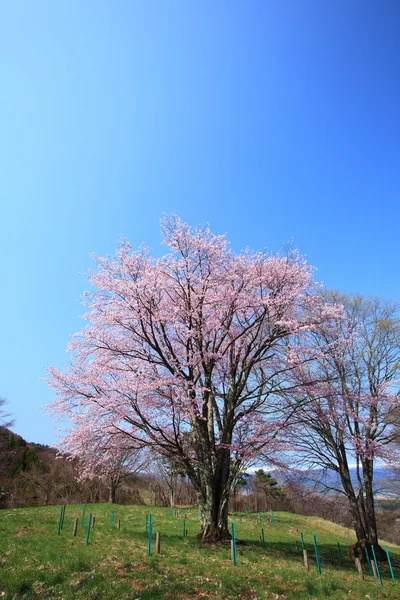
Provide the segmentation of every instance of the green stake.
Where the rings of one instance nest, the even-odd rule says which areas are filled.
[[[301,541],[302,549],[304,552],[305,548],[305,545],[303,533],[301,531]]]
[[[338,541],[337,545],[338,547],[339,561],[342,566],[344,565],[344,563],[341,550],[340,544]]]
[[[88,545],[89,543],[90,532],[92,519],[92,513],[90,513],[89,516],[87,530],[85,545]]]
[[[316,534],[313,534],[314,544],[317,567],[319,574],[321,574],[322,573],[320,561],[318,546],[316,536]]]
[[[372,552],[376,569],[380,585],[383,586],[383,583],[379,567],[375,552],[374,545],[371,545]]]
[[[66,505],[65,503],[62,508],[61,525],[61,531],[63,528],[65,515]]]
[[[63,507],[61,507],[59,520],[58,525],[58,535],[60,535],[61,531],[62,516],[63,512]]]
[[[261,545],[264,546],[265,542],[264,532],[264,528],[262,528],[261,531]]]
[[[115,511],[116,510],[112,509],[111,516],[111,526],[112,530],[114,527],[115,515]]]
[[[152,552],[152,516],[150,513],[148,520],[148,556],[151,556]]]
[[[64,504],[61,508],[60,521],[60,531],[62,531],[63,525],[63,520]]]
[[[369,572],[370,576],[373,576],[373,570],[372,572],[371,562],[367,548],[365,546],[364,551],[366,556],[368,567]]]
[[[236,542],[235,525],[233,521],[231,525],[232,535],[232,557],[234,566],[237,566],[237,557]]]
[[[395,578],[392,566],[390,557],[388,548],[385,548],[385,550],[387,557],[389,567],[391,575],[392,581],[395,582]]]
[[[81,524],[83,528],[85,523],[85,518],[86,504],[84,504],[83,507],[82,513],[82,517]]]

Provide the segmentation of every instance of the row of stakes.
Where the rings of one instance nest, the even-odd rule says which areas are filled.
[[[95,517],[90,512],[88,519],[86,533],[85,541],[85,545],[89,545],[90,534],[91,530],[95,527]],[[67,505],[65,503],[61,508],[58,525],[58,529],[57,533],[60,535],[64,525],[65,513]],[[82,513],[81,524],[82,528],[85,528],[85,523],[86,503],[83,507]],[[73,532],[73,537],[77,536],[78,526],[79,520],[77,517],[74,521]],[[111,513],[111,528],[113,529],[115,526],[115,510],[113,509]],[[118,520],[118,529],[120,529],[120,520]]]
[[[371,545],[372,561],[370,557],[367,548],[364,548],[365,555],[369,573],[368,574],[377,578],[381,586],[383,586],[383,582],[381,573],[375,551],[374,545]],[[313,542],[317,569],[319,574],[322,574],[322,570],[319,550],[317,541],[316,534],[313,534]],[[301,533],[301,542],[304,560],[304,565],[307,571],[310,570],[308,557],[308,553],[305,547],[305,543],[303,533]],[[392,581],[395,582],[395,577],[388,548],[385,549],[388,565]],[[364,580],[364,575],[360,558],[355,558],[355,565],[358,571],[360,580]],[[338,549],[339,562],[343,567],[344,563],[340,543],[338,541],[337,545]],[[297,541],[295,544],[297,550]],[[262,532],[262,538],[263,536],[263,530]]]
[[[364,549],[369,575],[373,576],[377,578],[381,586],[383,586],[383,582],[376,555],[374,545],[371,545],[372,561],[366,548]],[[146,515],[147,549],[148,556],[152,556],[153,530],[153,525],[152,514]],[[237,555],[236,532],[235,522],[231,522],[231,558],[234,566],[237,566]],[[319,549],[316,534],[313,534],[313,541],[317,571],[322,575],[322,570]],[[85,545],[89,545],[90,531],[95,527],[95,517],[90,513],[88,518]],[[307,571],[310,570],[308,554],[305,544],[303,533],[301,533],[301,544],[303,553],[304,565]],[[58,526],[58,534],[59,536],[63,528],[66,508],[66,503],[61,508]],[[392,581],[395,582],[395,578],[388,548],[385,548],[385,551]],[[160,532],[157,531],[155,542],[156,553],[160,555],[161,547],[161,541]],[[360,559],[356,558],[355,563],[360,579],[364,580],[364,575]],[[187,514],[185,513],[182,520],[182,536],[184,539],[188,535],[186,523]],[[337,543],[339,562],[343,567],[344,563],[340,543]],[[85,523],[86,504],[83,506],[81,524],[83,529]],[[111,528],[115,528],[115,510],[111,510]],[[260,538],[261,545],[265,546],[265,537],[264,528],[262,528]],[[78,519],[74,520],[73,535],[76,536],[78,527]],[[180,517],[180,509],[172,509],[172,514],[177,517]],[[273,512],[269,519],[272,524],[276,522],[276,516]],[[258,517],[258,522],[261,523],[261,515],[259,512]],[[296,551],[298,548],[298,543],[296,540],[295,545]],[[120,529],[120,520],[118,520],[118,529]]]

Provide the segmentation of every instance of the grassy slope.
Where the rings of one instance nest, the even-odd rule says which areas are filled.
[[[182,539],[182,519],[172,516],[169,509],[151,508],[153,516],[153,532],[160,531],[162,536],[162,555],[148,557],[145,518],[150,508],[135,506],[116,506],[116,522],[121,519],[121,529],[110,530],[110,505],[93,505],[86,508],[97,517],[89,545],[85,547],[85,531],[79,526],[77,538],[72,537],[73,520],[78,517],[81,522],[82,506],[67,506],[63,532],[57,536],[57,526],[60,507],[0,510],[0,597],[5,600],[27,599],[148,600],[183,600],[207,598],[248,600],[263,599],[314,599],[318,600],[400,598],[400,584],[391,582],[387,568],[383,567],[384,587],[371,577],[361,583],[352,563],[347,558],[345,567],[339,567],[337,557],[337,541],[342,544],[344,556],[354,539],[352,532],[324,520],[277,512],[277,522],[272,525],[264,519],[262,525],[257,523],[257,515],[234,516],[238,537],[247,544],[238,547],[238,567],[233,567],[230,558],[230,548],[222,546],[212,547],[201,544],[194,535],[198,532],[197,510],[192,508],[187,517],[188,538]],[[300,530],[304,533],[310,556],[311,573],[304,571],[301,551],[295,549],[295,541],[300,539]],[[318,537],[322,562],[322,576],[318,575],[312,555],[312,535],[315,531]],[[397,573],[400,578],[400,547],[389,545]],[[265,529],[266,545],[261,547],[259,541],[261,526]]]

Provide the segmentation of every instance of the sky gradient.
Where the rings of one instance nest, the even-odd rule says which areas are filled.
[[[400,4],[395,0],[209,1],[62,0],[29,2],[16,0],[3,3],[0,25],[0,207],[1,295],[0,395],[9,399],[8,409],[16,418],[14,430],[33,442],[54,443],[54,423],[39,409],[52,399],[44,381],[46,365],[62,366],[69,360],[65,352],[68,336],[81,328],[79,297],[87,286],[81,273],[93,265],[89,254],[113,253],[121,233],[136,247],[145,240],[160,255],[159,220],[162,214],[174,212],[192,224],[209,222],[213,232],[226,233],[236,251],[245,247],[278,249],[290,239],[317,269],[316,278],[331,288],[400,300],[399,258],[400,120]]]

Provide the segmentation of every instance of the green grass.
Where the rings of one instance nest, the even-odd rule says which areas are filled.
[[[62,534],[56,535],[60,507],[50,507],[4,510],[0,511],[0,600],[80,600],[198,600],[210,598],[225,600],[285,600],[345,600],[400,598],[400,584],[391,582],[387,566],[382,564],[383,587],[365,571],[366,579],[361,583],[353,563],[344,556],[355,538],[351,531],[324,520],[277,512],[277,522],[271,525],[265,517],[259,525],[257,515],[230,515],[236,524],[237,537],[246,543],[238,545],[238,566],[232,566],[229,546],[205,546],[196,537],[199,527],[196,508],[187,513],[187,537],[182,539],[182,519],[172,516],[170,509],[138,506],[115,506],[115,524],[121,519],[121,529],[110,529],[111,505],[89,505],[86,510],[86,522],[90,511],[96,516],[95,529],[91,532],[89,546],[85,545],[86,530],[81,527],[82,506],[73,505],[67,507]],[[153,533],[161,531],[161,555],[147,556],[146,513],[153,514]],[[318,575],[313,554],[312,533],[317,533],[323,574]],[[304,535],[310,559],[310,573],[304,570],[300,541],[300,530]],[[396,575],[400,576],[400,547],[389,545]],[[337,541],[341,544],[345,564],[342,568],[338,562]],[[72,536],[74,518],[79,518],[78,536]],[[261,526],[265,532],[265,546],[260,545]]]

